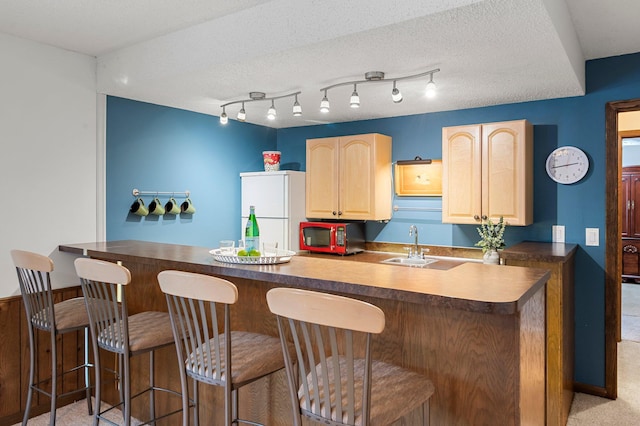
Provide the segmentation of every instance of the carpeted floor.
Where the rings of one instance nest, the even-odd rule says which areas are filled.
[[[57,409],[56,420],[56,426],[82,426],[91,425],[93,417],[88,415],[86,400],[84,399]],[[28,420],[28,426],[48,426],[50,419],[49,412]],[[106,418],[118,424],[123,424],[122,411],[114,410],[106,414]],[[131,425],[136,426],[143,423],[139,420],[132,418]],[[108,407],[103,404],[103,410]],[[18,422],[15,426],[21,426]],[[101,424],[106,424],[106,422],[101,422]]]
[[[617,426],[635,426],[640,425],[640,367],[640,306],[640,285],[622,283],[622,341],[618,346],[618,398],[614,400],[579,393],[575,394],[567,426],[580,426],[585,425],[604,426],[608,425]]]

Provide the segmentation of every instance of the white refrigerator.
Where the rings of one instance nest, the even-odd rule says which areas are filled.
[[[306,220],[305,213],[305,172],[285,170],[287,171],[259,172],[251,172],[241,173],[241,237],[244,238],[244,231],[251,205],[255,206],[255,211],[260,233],[260,244],[278,242],[278,248],[299,252],[299,223]]]

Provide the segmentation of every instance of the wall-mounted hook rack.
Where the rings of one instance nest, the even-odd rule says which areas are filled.
[[[177,191],[173,192],[165,191],[141,191],[135,188],[132,191],[133,196],[153,195],[157,196],[162,195],[166,195],[174,197],[181,197],[190,198],[190,190],[182,191]]]

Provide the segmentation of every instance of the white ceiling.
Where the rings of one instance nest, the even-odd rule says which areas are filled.
[[[302,117],[291,116],[292,98],[277,100],[278,116],[274,122],[266,119],[267,102],[246,103],[247,122],[278,128],[396,116],[581,95],[585,93],[584,60],[640,52],[640,1],[636,0],[216,0],[4,0],[0,2],[0,31],[5,33],[97,57],[98,92],[220,116],[222,103],[247,98],[250,91],[261,91],[272,97],[301,90]],[[391,82],[358,86],[362,108],[349,109],[348,99],[353,87],[345,86],[330,90],[331,111],[327,114],[319,113],[320,88],[345,81],[362,80],[366,71],[383,71],[390,78],[436,69],[442,70],[434,75],[439,95],[430,101],[422,95],[427,79],[398,82],[405,101],[396,105],[390,100]],[[239,105],[227,108],[230,118],[235,118]]]

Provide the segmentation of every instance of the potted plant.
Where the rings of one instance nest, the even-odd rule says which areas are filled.
[[[481,239],[474,245],[481,247],[483,251],[483,263],[490,264],[499,264],[499,255],[497,250],[505,247],[504,238],[503,238],[506,225],[501,215],[498,223],[494,224],[489,218],[486,223],[482,223],[480,227],[476,229]]]

